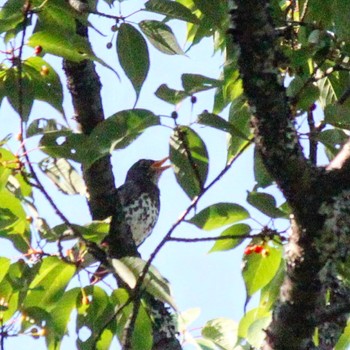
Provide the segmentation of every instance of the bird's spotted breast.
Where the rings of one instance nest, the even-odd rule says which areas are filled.
[[[150,234],[156,223],[158,216],[158,209],[156,203],[152,200],[148,194],[144,193],[139,197],[135,201],[131,203],[126,207],[124,205],[124,212],[126,221],[129,226],[133,236],[134,241],[137,246],[141,244],[144,240]]]

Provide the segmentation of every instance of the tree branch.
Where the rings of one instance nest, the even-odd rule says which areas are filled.
[[[316,308],[316,302],[320,295],[320,282],[318,274],[322,266],[315,245],[315,239],[321,235],[324,219],[319,213],[320,204],[331,199],[330,186],[324,188],[324,171],[312,165],[305,157],[295,129],[294,120],[278,69],[280,54],[277,50],[279,46],[270,14],[268,1],[236,0],[232,15],[233,29],[231,33],[240,50],[238,62],[243,82],[244,91],[254,112],[252,122],[254,129],[256,147],[267,169],[278,185],[292,209],[290,238],[286,254],[287,263],[286,276],[281,289],[280,301],[275,307],[272,321],[266,332],[266,349],[284,349],[287,343],[290,350],[306,349],[312,341],[314,327],[310,318]]]

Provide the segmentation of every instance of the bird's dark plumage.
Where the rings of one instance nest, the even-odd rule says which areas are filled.
[[[142,159],[135,163],[128,171],[125,183],[118,189],[118,194],[123,207],[126,221],[129,226],[136,245],[139,246],[152,231],[157,221],[160,208],[160,192],[157,185],[160,176],[163,171],[170,166],[162,166],[165,160],[157,161]]]
[[[159,161],[145,159],[141,159],[132,166],[127,173],[126,179],[124,184],[117,189],[121,204],[123,208],[126,223],[129,225],[131,233],[136,245],[139,246],[151,233],[158,219],[160,207],[160,192],[158,186],[158,181],[162,172],[170,167],[162,164],[169,158],[165,158]],[[101,268],[99,268],[91,282],[95,283],[102,278]]]

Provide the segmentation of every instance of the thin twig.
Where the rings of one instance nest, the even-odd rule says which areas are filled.
[[[251,141],[245,145],[226,165],[220,173],[214,178],[210,184],[201,191],[199,195],[194,198],[191,203],[172,226],[150,256],[144,267],[142,272],[140,276],[137,281],[133,294],[133,300],[140,298],[141,292],[141,288],[147,273],[153,261],[159,252],[166,243],[170,240],[171,236],[174,231],[185,219],[192,209],[194,209],[199,201],[208,190],[219,181],[224,174],[229,170],[234,163],[244,152],[251,144],[253,140],[249,140]],[[136,316],[132,318],[127,328],[126,333],[126,337],[131,339],[133,332],[139,308],[135,302],[132,313],[136,315]]]
[[[243,234],[241,235],[232,235],[211,237],[193,238],[172,237],[169,238],[168,241],[179,242],[194,243],[212,241],[218,241],[231,239],[236,240],[240,239],[253,238],[262,237],[266,237],[266,234],[252,234],[254,235],[248,234]]]

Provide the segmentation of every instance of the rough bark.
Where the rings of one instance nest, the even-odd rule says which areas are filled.
[[[332,220],[330,213],[342,192],[349,188],[350,181],[349,170],[349,152],[343,151],[344,157],[327,170],[313,166],[305,157],[298,138],[285,90],[280,79],[278,69],[279,52],[273,23],[269,11],[269,2],[262,0],[236,0],[231,13],[233,27],[230,32],[240,51],[238,62],[245,92],[252,110],[252,123],[255,134],[255,145],[266,167],[275,180],[292,209],[290,237],[286,253],[287,266],[285,279],[281,290],[280,299],[273,313],[273,319],[266,332],[266,349],[314,349],[312,339],[316,324],[322,329],[325,323],[320,324],[315,318],[316,312],[325,307],[325,272],[332,263],[332,255],[322,253],[323,244],[329,244],[324,239],[329,231],[326,224]],[[339,320],[340,327],[344,327],[344,319]]]
[[[89,167],[82,167],[84,179],[87,187],[88,197],[88,203],[91,215],[94,220],[103,220],[112,215],[112,220],[108,237],[109,249],[107,254],[109,258],[114,258],[118,259],[127,256],[140,256],[137,250],[129,228],[125,223],[122,208],[116,191],[110,156],[105,156]],[[95,127],[105,119],[102,106],[101,95],[101,83],[92,61],[86,60],[78,63],[64,60],[63,66],[67,79],[68,88],[72,97],[76,120],[82,133],[89,135]],[[153,334],[154,342],[152,350],[180,350],[181,346],[177,339],[172,316],[165,305],[151,296],[147,295],[150,306],[150,312],[154,321],[153,326]],[[88,39],[87,27],[77,22],[77,33]],[[97,259],[106,264],[106,257],[95,255]],[[119,285],[126,286],[123,282],[119,280]]]

